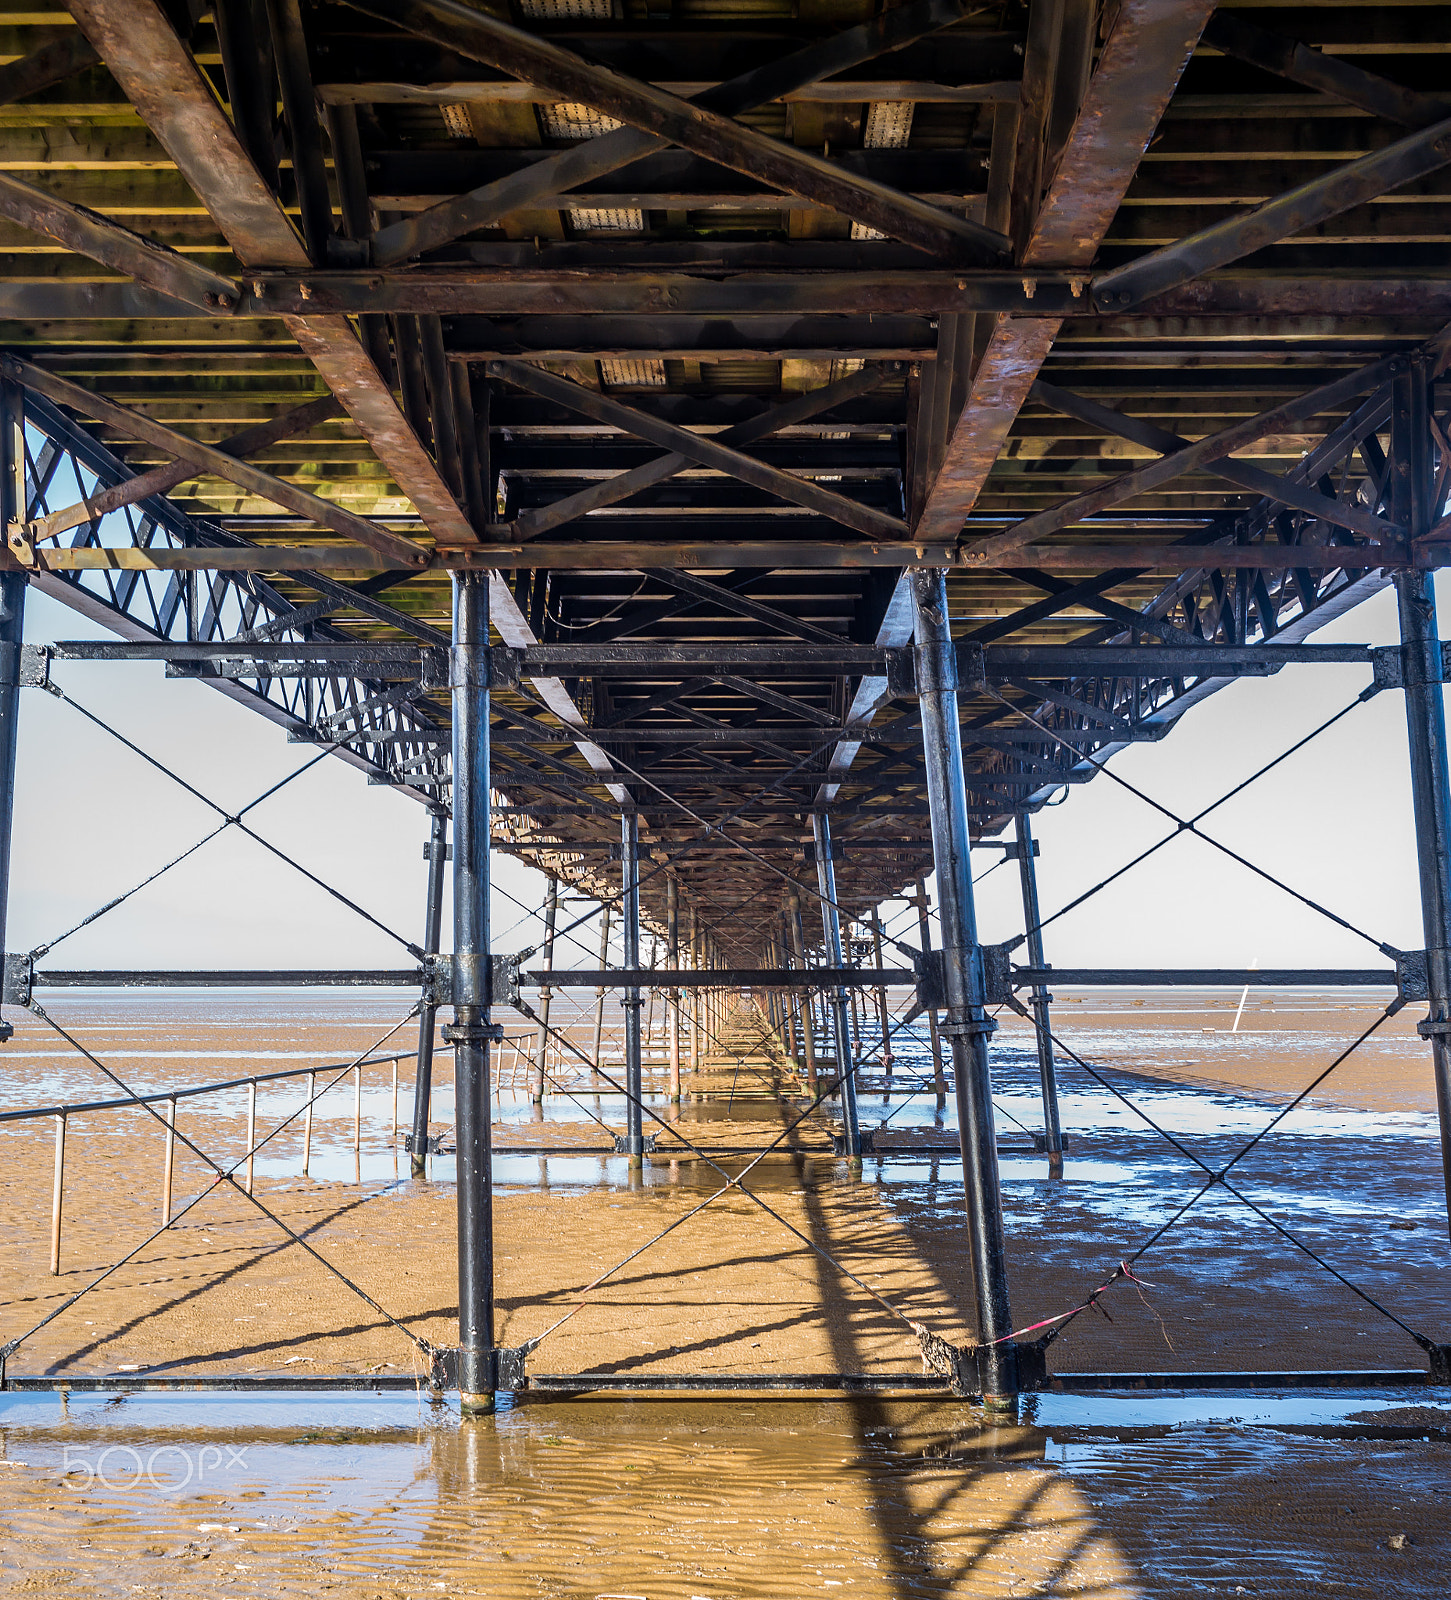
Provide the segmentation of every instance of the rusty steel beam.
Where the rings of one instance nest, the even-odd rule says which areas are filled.
[[[357,10],[557,93],[562,100],[587,104],[599,112],[726,167],[813,202],[927,252],[966,262],[999,258],[1008,241],[976,223],[870,180],[847,174],[825,157],[789,145],[718,113],[583,58],[497,16],[453,0],[350,0]]]
[[[142,440],[192,466],[237,485],[293,513],[366,547],[385,563],[405,569],[419,568],[428,560],[426,549],[215,447],[200,442],[152,420],[143,413],[118,404],[29,363],[10,356],[0,358],[0,370],[14,382],[57,403]]]
[[[166,493],[196,475],[197,469],[192,462],[182,461],[157,467],[96,494],[90,499],[59,510],[35,520],[33,537],[37,540],[47,540],[76,527],[84,526],[106,514]],[[304,434],[321,423],[343,414],[342,404],[330,395],[302,405],[271,420],[233,435],[215,448],[231,456],[247,457],[283,439]]]
[[[1356,531],[1377,542],[1400,537],[1404,531],[1356,502],[1338,500],[1246,462],[1222,456],[1208,464],[1207,469],[1222,479],[1279,504],[1306,511],[1321,521]],[[1192,447],[1192,441],[1038,379],[1030,390],[1030,398],[1049,408],[1111,434],[1140,443],[1166,457]]]
[[[829,569],[952,567],[996,570],[1004,563],[996,556],[907,543],[873,544],[819,540],[719,541],[704,538],[688,543],[664,540],[649,543],[591,540],[521,545],[492,543],[437,551],[422,570],[549,569],[616,572],[651,568],[790,567]],[[1451,518],[1421,541],[1388,543],[1194,544],[1174,540],[1079,538],[1059,544],[1015,546],[1011,565],[1074,573],[1096,573],[1115,568],[1171,573],[1220,570],[1327,572],[1344,569],[1434,569],[1451,564]],[[375,551],[355,544],[241,546],[32,548],[21,538],[11,545],[12,558],[40,572],[91,570],[139,571],[378,572],[388,565]],[[862,680],[862,692],[878,706],[887,696],[886,679],[870,675]],[[852,724],[869,719],[871,705]],[[494,626],[504,634],[497,611]]]
[[[256,169],[206,79],[155,0],[67,0],[72,14],[110,71],[218,225],[239,260],[249,269],[309,270],[309,256],[280,203]],[[404,417],[386,382],[343,316],[288,316],[283,320],[439,543],[465,544],[474,541],[473,529]]]
[[[1387,383],[1407,365],[1407,356],[1393,354],[1251,418],[1247,418],[1155,461],[1016,523],[1001,534],[970,544],[971,561],[997,565],[1003,557],[1036,539],[1050,535],[1188,472],[1213,464],[1275,431],[1307,422]],[[1395,528],[1396,537],[1403,537],[1406,530]]]
[[[1214,0],[1122,0],[1082,105],[1047,189],[1023,255],[1024,266],[1085,267],[1093,260],[1214,6]],[[917,534],[927,542],[956,540],[1061,325],[1061,319],[998,316],[917,523]]]

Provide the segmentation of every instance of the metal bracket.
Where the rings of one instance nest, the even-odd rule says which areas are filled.
[[[450,954],[430,954],[424,956],[422,966],[422,1003],[435,1008],[455,1006],[454,957]],[[489,1005],[517,1005],[520,999],[520,958],[518,954],[493,955],[490,959]]]
[[[1451,1344],[1432,1344],[1427,1351],[1429,1363],[1429,1374],[1434,1383],[1451,1383]]]
[[[1042,1134],[1033,1134],[1033,1144],[1035,1153],[1044,1154],[1050,1153],[1049,1150],[1047,1136]],[[1061,1152],[1067,1152],[1070,1148],[1070,1136],[1060,1132],[1059,1141]]]
[[[33,962],[29,954],[14,954],[8,953],[4,955],[3,983],[0,987],[0,1002],[6,1005],[28,1007],[32,999]]]
[[[517,1006],[521,999],[520,984],[520,955],[493,955],[491,959],[490,1004]]]
[[[530,1343],[519,1347],[509,1348],[501,1347],[494,1350],[494,1376],[496,1387],[501,1390],[517,1392],[528,1387],[527,1358],[535,1344]]]
[[[1371,655],[1374,676],[1371,693],[1387,689],[1403,689],[1406,681],[1404,645],[1391,645],[1372,648]],[[1451,641],[1442,641],[1440,645],[1440,681],[1444,683],[1451,681]]]
[[[434,845],[432,841],[424,841],[422,853],[425,860],[432,860],[434,856]],[[453,854],[451,845],[444,843],[441,847],[441,859],[445,862],[451,860]]]
[[[405,1135],[403,1145],[405,1153],[417,1153],[431,1155],[440,1153],[444,1147],[444,1135],[424,1135],[420,1146],[412,1133]]]
[[[914,649],[910,648],[886,649],[885,653],[887,687],[889,696],[894,699],[914,698],[919,694]]]
[[[489,648],[489,688],[494,689],[517,689],[521,681],[523,658],[523,651],[499,646]]]
[[[1403,1004],[1415,1002],[1425,1002],[1429,1000],[1429,988],[1426,952],[1422,950],[1412,951],[1396,951],[1394,957],[1399,1001]]]
[[[1046,1343],[1041,1340],[1016,1342],[1015,1355],[1018,1385],[1021,1390],[1039,1390],[1047,1387],[1048,1377],[1046,1358]]]
[[[991,1005],[1008,1004],[1012,998],[1014,986],[1011,955],[1015,942],[981,946],[981,963],[983,979],[983,1003]]]
[[[949,1039],[958,1037],[971,1038],[982,1036],[989,1037],[998,1030],[998,1023],[991,1018],[984,1017],[979,1019],[966,1019],[960,1022],[945,1020],[939,1024],[939,1033],[941,1037]]]
[[[449,650],[445,647],[425,647],[420,652],[420,684],[423,689],[431,691],[447,690],[450,686],[449,673]]]
[[[958,669],[958,689],[972,692],[979,692],[987,687],[988,680],[984,647],[980,644],[963,642],[956,646]]]
[[[874,1134],[876,1130],[866,1129],[859,1129],[860,1154],[871,1154],[875,1152]],[[846,1133],[832,1132],[833,1154],[837,1156],[850,1155]]]
[[[430,1351],[430,1368],[428,1379],[430,1388],[436,1391],[459,1388],[459,1350],[455,1347],[432,1347]]]
[[[832,838],[829,849],[829,858],[832,862],[843,861],[847,859],[846,848],[843,841]],[[818,857],[814,841],[805,841],[802,847],[802,859],[805,864],[816,864]]]
[[[444,1025],[441,1031],[444,1041],[450,1044],[467,1046],[502,1042],[504,1036],[503,1025],[495,1023],[462,1024],[456,1022]]]
[[[36,526],[15,519],[6,525],[6,545],[10,554],[21,567],[33,570],[37,564],[34,538]]]
[[[24,643],[20,649],[17,683],[22,687],[49,687],[52,652],[49,647]]]
[[[632,1149],[630,1136],[616,1134],[614,1144],[615,1154],[640,1155],[652,1153],[656,1150],[656,1136],[652,1134],[646,1134],[639,1136],[640,1150]]]
[[[939,1011],[945,1009],[945,971],[944,952],[940,950],[930,950],[917,956],[914,961],[917,972],[916,990],[917,1004],[923,1011]]]
[[[425,687],[453,688],[512,689],[519,687],[523,653],[505,647],[453,646],[448,651],[447,674],[442,683],[433,684],[425,677]]]
[[[1005,860],[1021,860],[1023,856],[1022,846],[1019,841],[1004,841],[1002,845]],[[1031,846],[1030,855],[1035,858],[1041,855],[1040,841],[1035,838],[1030,841]]]

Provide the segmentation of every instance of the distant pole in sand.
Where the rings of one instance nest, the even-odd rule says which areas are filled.
[[[175,1124],[177,1101],[173,1096],[166,1102],[163,1114],[167,1128],[164,1147],[162,1210],[163,1223],[169,1223],[171,1218],[175,1151]]]
[[[1394,574],[1401,638],[1400,663],[1404,689],[1429,1003],[1428,1014],[1417,1030],[1431,1042],[1446,1194],[1451,1207],[1451,794],[1443,685],[1446,679],[1432,573],[1419,571]],[[1414,355],[1392,384],[1389,518],[1406,528],[1412,541],[1425,535],[1439,515],[1441,497],[1434,465],[1429,370],[1424,357]]]
[[[1237,1033],[1244,1008],[1246,1004],[1250,987],[1247,983],[1243,989],[1238,1005],[1231,1033]],[[1249,970],[1255,970],[1257,966],[1257,959],[1250,961]]]
[[[835,1025],[838,1093],[843,1126],[842,1137],[846,1155],[852,1163],[859,1163],[862,1155],[848,1006],[848,990],[838,985],[831,996]],[[829,818],[823,811],[812,813],[813,839],[827,965],[839,968],[844,964]]]
[[[308,1176],[310,1163],[312,1136],[314,1104],[316,1092],[316,1071],[309,1071],[307,1082],[307,1097],[304,1115],[303,1146],[303,1158],[302,1171],[304,1176]]]
[[[626,1134],[617,1139],[617,1149],[627,1154],[630,1167],[643,1166],[644,1141],[642,1116],[641,1011],[643,1001],[637,980],[624,990],[625,1042]],[[623,963],[626,970],[639,971],[639,888],[638,815],[632,806],[622,811],[621,832]]]
[[[436,1007],[430,1002],[431,986],[425,986],[419,1017],[419,1030],[410,1149],[410,1174],[416,1179],[425,1177],[436,1017]],[[429,865],[423,948],[428,955],[437,954],[440,945],[445,866],[450,853],[448,841],[448,812],[442,805],[432,809],[430,838],[423,851]]]
[[[255,1161],[256,1132],[257,1084],[255,1078],[249,1082],[247,1100],[246,1160],[245,1165],[245,1190],[250,1196],[253,1192]]]
[[[52,1275],[60,1275],[60,1250],[66,1126],[67,1118],[63,1111],[55,1116],[54,1163],[51,1235],[50,1271]]]
[[[1063,1148],[1049,1007],[1051,998],[1046,986],[1039,984],[1032,988],[1031,1007],[1034,1019],[1045,1127],[1044,1143],[1048,1157],[1050,1180],[1063,1177]],[[1028,816],[1023,812],[1016,817],[1016,837],[1013,849],[1018,859],[1029,963],[1039,970],[1046,965],[1041,932],[1041,914],[1037,888],[1035,861],[1037,843],[1033,838]]]

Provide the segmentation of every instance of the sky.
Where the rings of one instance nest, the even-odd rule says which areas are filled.
[[[1047,959],[1059,965],[1384,966],[1374,943],[1421,947],[1403,696],[1390,690],[1374,696],[1206,820],[1204,831],[1371,936],[1370,942],[1345,931],[1197,838],[1179,836],[1115,884],[1044,928]],[[408,967],[413,959],[383,928],[417,941],[423,929],[428,818],[422,806],[326,758],[247,815],[248,825],[382,923],[374,927],[258,843],[231,827],[121,905],[54,946],[48,967]],[[30,687],[22,694],[8,950],[28,950],[53,941],[111,898],[128,890],[217,826],[219,815],[69,705]],[[166,679],[160,664],[57,662],[53,676],[65,693],[224,808],[235,811],[317,754],[250,710],[195,682]],[[1186,714],[1162,743],[1134,745],[1111,758],[1107,769],[1182,817],[1203,808],[1352,701],[1370,681],[1368,668],[1308,665],[1233,684]],[[1105,774],[1035,817],[1041,906],[1046,917],[1175,827],[1174,823]],[[510,858],[495,855],[493,921],[497,949],[537,945],[543,878]],[[980,934],[989,943],[1013,938],[1023,927],[1017,869],[989,847],[974,852]],[[1388,589],[1313,637],[1319,642],[1393,643],[1396,637],[1395,599]],[[26,637],[35,643],[110,635],[35,591],[27,602]],[[558,964],[595,965],[597,923],[555,954]],[[916,916],[886,907],[906,933]]]

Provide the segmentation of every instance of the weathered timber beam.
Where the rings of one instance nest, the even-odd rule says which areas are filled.
[[[1038,212],[1023,257],[1023,266],[1086,267],[1093,259],[1123,199],[1214,6],[1214,0],[1123,0],[1115,14],[1085,97]],[[1061,324],[1058,318],[997,318],[917,522],[917,532],[928,543],[957,539]]]
[[[55,402],[143,440],[180,460],[234,483],[295,514],[361,544],[388,563],[407,569],[422,567],[429,557],[423,548],[305,490],[296,487],[217,448],[199,442],[142,414],[14,357],[4,357],[0,364],[9,379]]]
[[[758,461],[718,441],[696,435],[556,375],[521,363],[495,362],[489,365],[490,374],[521,388],[557,402],[595,420],[689,457],[699,464],[712,467],[783,499],[807,507],[870,538],[899,539],[906,534],[905,524],[898,520]],[[680,566],[694,563],[652,562],[648,565]]]
[[[48,36],[25,56],[0,66],[0,105],[21,100],[63,81],[77,72],[97,63],[99,57],[88,39],[78,29],[67,27]]]
[[[249,269],[308,270],[309,256],[276,197],[257,170],[204,75],[155,0],[67,0],[73,17],[221,230],[239,260]],[[344,316],[286,317],[285,325],[362,431],[378,458],[416,508],[438,543],[472,543],[474,532],[422,444],[407,423],[391,391]]]
[[[1000,256],[1007,241],[975,223],[868,180],[849,177],[827,159],[782,143],[696,102],[688,102],[611,69],[589,63],[576,54],[491,14],[451,0],[350,0],[357,9],[558,93],[561,99],[587,104],[612,118],[778,188],[785,189],[932,254],[973,262]]]
[[[1412,181],[1451,164],[1451,121],[1450,117],[1300,185],[1255,208],[1200,231],[1094,279],[1094,304],[1103,312],[1121,310],[1244,257]]]
[[[1424,127],[1451,116],[1451,98],[1407,89],[1342,58],[1329,55],[1257,26],[1241,11],[1219,11],[1204,29],[1203,42],[1228,55],[1382,118],[1413,127]]]
[[[158,467],[97,493],[90,499],[48,514],[35,521],[33,537],[39,541],[47,540],[76,527],[83,526],[108,513],[167,492],[196,475],[196,466],[189,461]],[[302,405],[271,420],[238,433],[214,447],[228,455],[245,458],[281,440],[307,433],[319,424],[342,414],[342,404],[330,395]]]
[[[520,540],[530,540],[596,510],[619,502],[678,473],[690,464],[689,458],[678,452],[671,452],[643,466],[622,473],[547,506],[519,515],[513,531]],[[873,363],[842,379],[812,391],[725,431],[716,442],[737,448],[797,424],[880,386],[883,382],[900,377],[902,369],[892,364]]]
[[[1234,424],[1143,467],[1116,477],[1108,483],[1015,523],[1002,534],[972,543],[970,559],[973,563],[998,564],[1005,553],[1033,539],[1043,537],[1191,471],[1208,466],[1274,432],[1305,422],[1385,384],[1404,367],[1407,358],[1396,354],[1357,370],[1259,415]]]
[[[1281,476],[1249,464],[1221,456],[1207,466],[1215,475],[1276,503],[1308,512],[1324,522],[1353,530],[1379,542],[1404,536],[1404,530],[1362,506],[1323,495]],[[1192,441],[1038,379],[1029,396],[1044,405],[1106,432],[1144,445],[1166,457],[1192,446]]]

